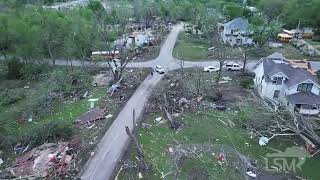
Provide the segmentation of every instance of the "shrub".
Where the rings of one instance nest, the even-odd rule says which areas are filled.
[[[28,131],[24,134],[23,135],[22,142],[29,143],[34,146],[37,146],[42,144],[46,142],[53,142],[61,140],[65,140],[71,138],[74,133],[74,128],[73,128],[71,123],[57,120],[58,121],[52,121],[44,123],[46,124],[41,125],[33,126],[33,128],[29,129],[29,133]]]
[[[20,88],[16,88],[18,89],[5,89],[0,92],[0,105],[9,105],[17,102],[25,98],[25,90]]]
[[[250,79],[244,79],[240,81],[240,86],[246,89],[252,88],[250,87],[253,85],[253,81]]]
[[[23,66],[20,71],[21,75],[21,76],[23,79],[32,80],[37,80],[40,74],[47,73],[49,70],[49,66],[47,64],[39,65],[29,64],[27,64]]]
[[[8,70],[8,79],[17,79],[21,78],[21,70],[23,66],[23,64],[18,61],[20,60],[16,58],[12,58],[7,64]]]
[[[69,71],[65,70],[56,70],[51,73],[48,82],[49,80],[52,92],[61,93],[66,97],[71,96],[76,96],[84,94],[85,92],[86,91],[90,89],[92,85],[92,78],[89,74],[84,71],[78,70]]]
[[[77,70],[71,71],[64,69],[59,69],[45,75],[41,81],[44,82],[39,83],[35,89],[35,90],[29,93],[28,97],[23,109],[24,111],[23,115],[23,119],[29,118],[30,116],[36,119],[46,114],[53,112],[55,105],[70,97],[80,97],[88,90],[92,87],[91,83],[92,81],[92,77],[84,71]]]
[[[52,112],[55,104],[56,103],[59,101],[58,96],[48,93],[41,94],[40,95],[41,91],[38,93],[36,93],[30,96],[24,106],[24,111],[22,115],[23,115],[23,119],[26,119],[30,117],[36,118],[40,117],[44,115]]]

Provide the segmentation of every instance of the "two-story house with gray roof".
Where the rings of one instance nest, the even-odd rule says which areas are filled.
[[[253,44],[253,40],[250,36],[252,33],[252,31],[250,31],[248,20],[247,20],[243,18],[236,18],[224,24],[223,25],[223,29],[221,32],[221,37],[223,42],[232,46],[237,45],[244,45],[246,46],[251,45]]]
[[[319,82],[316,76],[310,69],[302,68],[292,64],[280,53],[275,53],[267,57],[260,59],[254,68],[255,77],[254,82],[255,87],[259,93],[261,97],[266,98],[275,102],[279,104],[285,105],[291,111],[295,110],[302,114],[307,114],[312,115],[319,114],[320,110],[320,87]]]

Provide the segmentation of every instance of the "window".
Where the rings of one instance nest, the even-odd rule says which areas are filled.
[[[274,93],[273,99],[274,97],[274,99],[278,99],[279,98],[280,90],[275,90]]]
[[[299,84],[297,90],[297,91],[306,92],[311,92],[313,85],[314,84],[308,83],[301,83],[303,84]]]
[[[272,83],[278,85],[282,85],[283,77],[275,77],[274,76],[273,81]]]

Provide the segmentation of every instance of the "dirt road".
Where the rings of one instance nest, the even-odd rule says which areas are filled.
[[[85,171],[80,179],[87,180],[105,180],[110,179],[116,166],[118,162],[121,158],[130,140],[128,136],[125,131],[125,126],[128,126],[132,131],[133,125],[133,108],[135,111],[136,117],[139,117],[143,112],[144,105],[150,95],[152,90],[161,79],[164,76],[156,73],[152,76],[149,76],[145,79],[132,96],[106,133],[97,147],[94,155],[88,162],[85,168]],[[160,52],[159,57],[152,61],[148,62],[152,67],[159,64],[159,65],[163,66],[166,70],[170,70],[171,63],[173,62],[172,51],[176,40],[180,30],[182,29],[182,25],[178,25],[173,27]]]

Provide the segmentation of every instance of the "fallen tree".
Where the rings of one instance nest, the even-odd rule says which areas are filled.
[[[276,137],[281,136],[298,136],[301,140],[305,142],[308,148],[314,149],[320,147],[320,136],[318,131],[320,128],[320,126],[317,121],[314,120],[310,117],[300,114],[296,112],[289,112],[286,108],[282,107],[273,107],[269,104],[273,103],[267,103],[268,100],[263,100],[258,98],[254,98],[257,103],[261,105],[264,109],[270,113],[272,113],[267,122],[261,123],[263,122],[252,121],[246,122],[246,126],[259,136],[269,137],[269,141]]]

